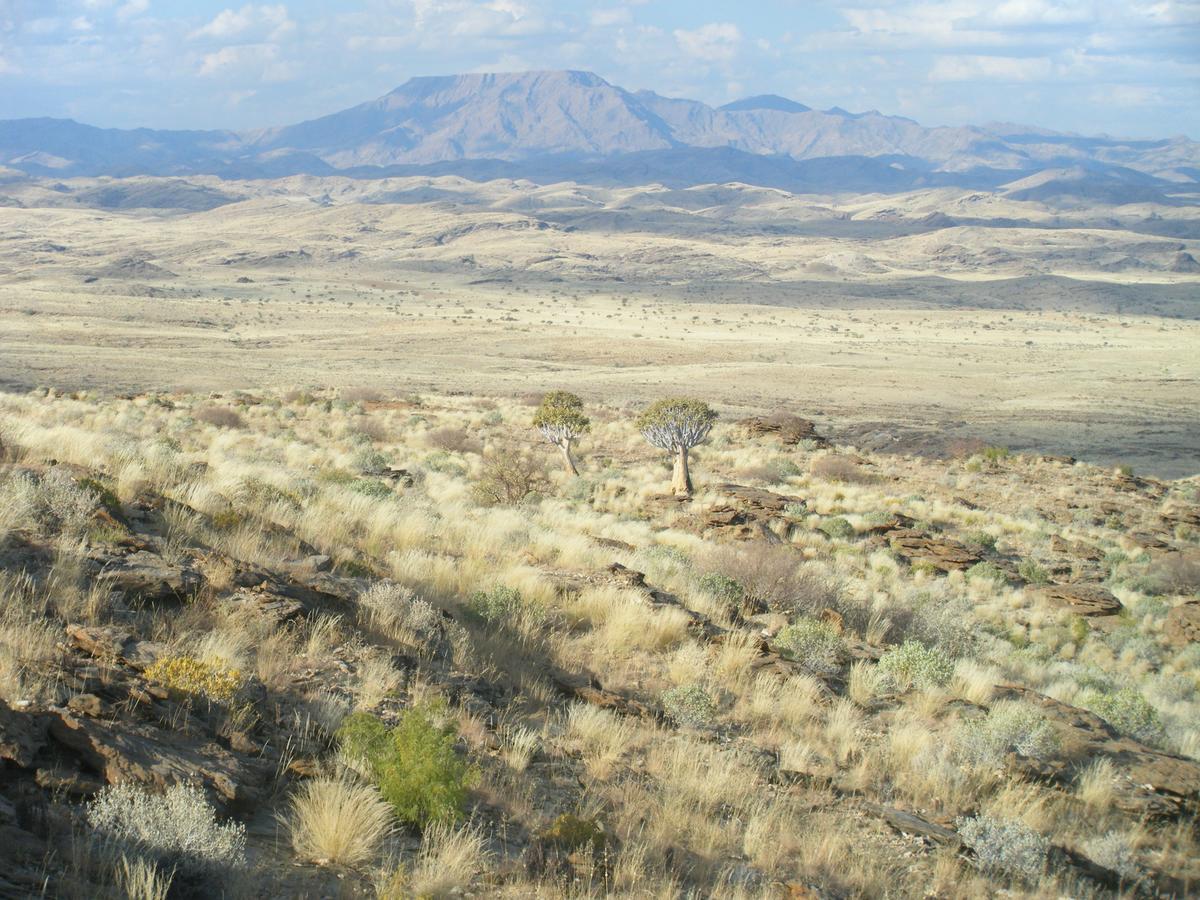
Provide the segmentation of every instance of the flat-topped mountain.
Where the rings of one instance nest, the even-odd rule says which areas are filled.
[[[876,173],[866,187],[882,190],[949,182],[974,186],[997,186],[1043,170],[1077,167],[1110,180],[1126,169],[1145,174],[1151,192],[1196,186],[1200,169],[1200,144],[1183,137],[1151,141],[1079,136],[1020,126],[925,127],[910,119],[873,112],[854,114],[836,107],[822,112],[778,95],[757,96],[716,108],[698,101],[665,97],[650,91],[630,92],[586,71],[543,71],[416,78],[378,99],[307,122],[250,132],[99,129],[67,120],[33,119],[0,121],[0,165],[35,175],[215,174],[242,178],[341,172],[365,177],[410,167],[440,166],[451,171],[478,172],[480,160],[506,163],[486,174],[522,177],[556,171],[571,178],[570,167],[585,163],[592,178],[621,178],[634,153],[639,175],[703,183],[716,174],[761,182],[762,162],[770,161],[772,183],[811,182],[811,173],[792,168],[810,160],[842,159],[846,164],[821,167],[827,190],[846,189],[841,173],[852,173],[860,191],[864,164]]]

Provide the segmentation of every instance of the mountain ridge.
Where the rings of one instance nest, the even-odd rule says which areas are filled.
[[[875,112],[850,113],[837,106],[823,112],[776,94],[758,95],[715,108],[696,100],[667,97],[648,90],[628,91],[593,73],[573,69],[415,77],[380,97],[328,115],[290,125],[245,131],[215,130],[103,129],[69,120],[43,118],[0,121],[0,165],[35,176],[162,175],[213,174],[228,177],[273,177],[290,174],[348,174],[363,178],[398,167],[460,165],[470,170],[487,161],[518,174],[543,158],[627,170],[627,157],[664,154],[679,164],[681,152],[703,162],[720,150],[742,154],[748,171],[777,168],[819,160],[855,160],[847,166],[861,176],[863,159],[968,184],[1003,184],[1043,170],[1081,167],[1111,180],[1114,170],[1137,171],[1155,180],[1157,191],[1200,184],[1200,143],[1181,137],[1137,141],[1078,135],[1019,125],[925,127],[910,119]],[[835,176],[828,189],[842,189]]]

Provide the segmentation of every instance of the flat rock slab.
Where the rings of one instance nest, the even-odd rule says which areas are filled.
[[[95,626],[67,625],[66,633],[75,646],[97,659],[123,662],[138,670],[144,670],[168,652],[167,645],[157,642],[143,641],[118,628],[110,626]]]
[[[106,587],[111,591],[119,591],[129,598],[150,601],[183,600],[193,595],[201,585],[202,579],[199,573],[189,566],[169,563],[157,554],[146,551],[138,551],[125,556],[92,562],[98,569],[94,576],[96,583]]]
[[[804,499],[797,496],[780,494],[765,489],[728,483],[713,485],[713,490],[730,497],[735,501],[737,508],[747,515],[759,519],[789,516],[788,507],[798,508],[802,513],[806,506]]]
[[[1119,614],[1123,608],[1119,600],[1107,590],[1099,585],[1074,583],[1050,585],[1039,589],[1037,594],[1042,598],[1059,607],[1068,609],[1083,617],[1113,616]]]

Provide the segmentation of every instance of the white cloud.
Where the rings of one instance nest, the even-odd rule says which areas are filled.
[[[282,58],[280,46],[269,43],[257,43],[228,46],[204,55],[197,73],[203,77],[226,76],[251,77],[270,82],[288,81],[296,76],[296,68]]]
[[[737,25],[732,23],[710,23],[694,30],[677,29],[673,33],[679,47],[685,54],[700,60],[715,62],[726,62],[732,60],[737,53],[742,40],[742,34]]]
[[[930,81],[975,81],[1024,82],[1044,79],[1055,72],[1055,67],[1049,59],[1036,57],[1027,58],[996,56],[961,56],[944,56],[937,59],[929,75]]]
[[[633,21],[632,11],[626,7],[616,7],[614,8],[601,9],[591,12],[590,23],[593,27],[601,28],[627,24]]]
[[[295,28],[295,23],[290,19],[286,5],[261,5],[249,4],[237,10],[226,8],[205,25],[192,33],[191,38],[206,38],[225,39],[241,36],[253,31],[262,34],[269,40],[278,40]]]
[[[116,13],[117,18],[123,21],[141,14],[147,11],[150,5],[149,0],[128,0],[123,5],[119,7]]]

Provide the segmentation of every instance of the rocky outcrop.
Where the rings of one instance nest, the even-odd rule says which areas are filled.
[[[112,626],[92,626],[68,625],[65,631],[75,646],[97,659],[125,663],[138,670],[145,670],[167,651],[166,645],[156,642],[139,640],[128,632]]]
[[[137,600],[148,602],[188,599],[200,587],[202,579],[199,573],[188,565],[169,563],[159,555],[145,550],[140,550],[126,556],[92,561],[96,569],[94,576],[95,582],[111,591],[120,593],[128,600]]]
[[[1021,687],[1007,686],[998,691],[996,699],[1020,699],[1038,708],[1055,730],[1059,747],[1052,757],[1042,760],[1032,760],[1012,754],[1009,760],[1010,767],[1028,776],[1069,785],[1083,769],[1099,758],[1109,759],[1117,773],[1115,802],[1118,807],[1138,817],[1167,818],[1196,814],[1200,807],[1200,763],[1156,750],[1129,737],[1120,735],[1098,715]]]
[[[1043,599],[1058,607],[1068,609],[1078,615],[1085,617],[1094,617],[1111,616],[1119,614],[1123,608],[1119,600],[1107,590],[1095,584],[1057,584],[1039,588],[1038,595]]]
[[[930,535],[913,529],[895,529],[888,533],[889,543],[894,552],[911,565],[927,565],[945,573],[969,568],[980,561],[981,557],[961,542],[941,536]]]
[[[812,442],[817,447],[828,447],[828,440],[816,432],[815,422],[792,414],[777,414],[768,416],[757,416],[744,419],[738,423],[750,438],[765,437],[777,438],[784,446],[794,446],[806,441]]]

